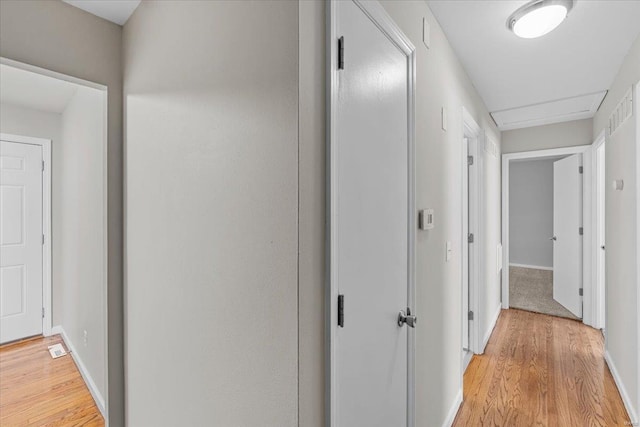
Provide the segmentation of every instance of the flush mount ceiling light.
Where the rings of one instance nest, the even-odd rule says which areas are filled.
[[[507,23],[508,28],[518,36],[524,38],[535,38],[547,34],[561,24],[566,17],[573,6],[574,0],[534,0],[521,7],[517,10],[508,18]]]

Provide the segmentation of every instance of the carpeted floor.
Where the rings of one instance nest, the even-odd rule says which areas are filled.
[[[509,285],[510,289],[509,300],[510,307],[572,319],[580,320],[563,306],[553,299],[553,272],[549,270],[543,270],[518,267],[510,267],[509,274]]]

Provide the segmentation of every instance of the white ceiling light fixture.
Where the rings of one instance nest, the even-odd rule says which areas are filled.
[[[536,38],[544,35],[550,32],[560,25],[564,20],[573,6],[574,0],[534,0],[517,9],[508,19],[507,24],[508,28],[518,36],[524,38]]]

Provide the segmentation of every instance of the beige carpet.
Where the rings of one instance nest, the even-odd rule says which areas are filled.
[[[510,267],[509,285],[510,289],[509,300],[510,307],[551,315],[573,319],[579,319],[563,306],[553,299],[553,272],[549,270],[544,270],[516,267]]]

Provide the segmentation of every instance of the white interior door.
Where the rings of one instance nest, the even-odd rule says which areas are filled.
[[[362,8],[366,8],[375,15],[382,9],[376,4],[359,5],[351,1],[338,1],[333,4],[337,21],[337,37],[343,40],[344,68],[337,71],[334,102],[331,174],[332,178],[332,285],[343,298],[342,315],[333,324],[334,344],[332,400],[332,425],[345,427],[362,426],[374,427],[407,426],[409,422],[409,334],[411,329],[406,323],[398,324],[399,312],[411,306],[410,298],[414,224],[410,222],[412,197],[412,150],[410,109],[412,88],[409,77],[413,70],[407,53],[399,48]]]
[[[553,298],[578,317],[582,318],[582,236],[580,230],[582,223],[582,175],[579,170],[581,165],[581,154],[576,154],[554,162],[554,195],[553,220],[554,238],[553,257]]]
[[[42,189],[42,150],[41,146],[1,141],[0,152],[0,344],[42,333],[43,264],[42,253],[43,236]]]

